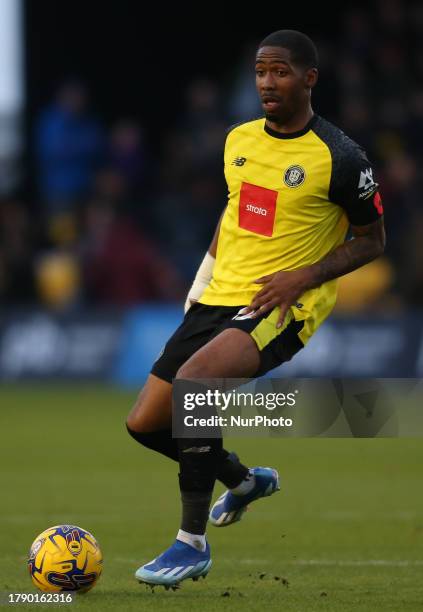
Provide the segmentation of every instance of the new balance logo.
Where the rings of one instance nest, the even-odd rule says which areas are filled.
[[[232,165],[239,166],[243,166],[247,160],[245,157],[236,157],[232,162],[231,166]]]
[[[210,446],[205,446],[195,447],[195,446],[183,450],[182,452],[185,453],[205,453],[210,452],[211,448]]]
[[[372,170],[371,168],[367,168],[365,171],[361,171],[359,183],[358,188],[366,190],[371,186],[375,184],[373,179]]]

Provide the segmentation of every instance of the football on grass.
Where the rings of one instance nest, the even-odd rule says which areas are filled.
[[[28,568],[33,583],[36,587],[45,592],[79,591],[84,592],[92,589],[101,574],[103,561],[101,550],[94,536],[89,532],[77,526],[69,525],[60,525],[49,528],[36,537],[30,549],[28,561]]]

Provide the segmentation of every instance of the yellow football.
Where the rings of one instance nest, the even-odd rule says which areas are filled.
[[[99,545],[93,535],[80,527],[71,525],[60,525],[49,528],[36,537],[30,549],[28,561],[28,568],[33,583],[36,587],[45,592],[79,591],[84,592],[92,589],[101,574],[103,559]]]

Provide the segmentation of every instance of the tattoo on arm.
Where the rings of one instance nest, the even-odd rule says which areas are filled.
[[[310,267],[310,271],[312,275],[312,287],[318,286],[325,282],[347,274],[370,262],[382,254],[385,246],[385,234],[382,218],[375,222],[366,226],[353,226],[352,229],[354,238],[346,242],[327,255],[319,262]]]

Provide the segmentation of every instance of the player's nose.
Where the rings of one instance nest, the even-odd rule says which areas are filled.
[[[273,76],[269,71],[263,78],[263,79],[261,83],[261,87],[263,92],[271,90],[273,91],[274,90],[276,85],[275,80]]]

